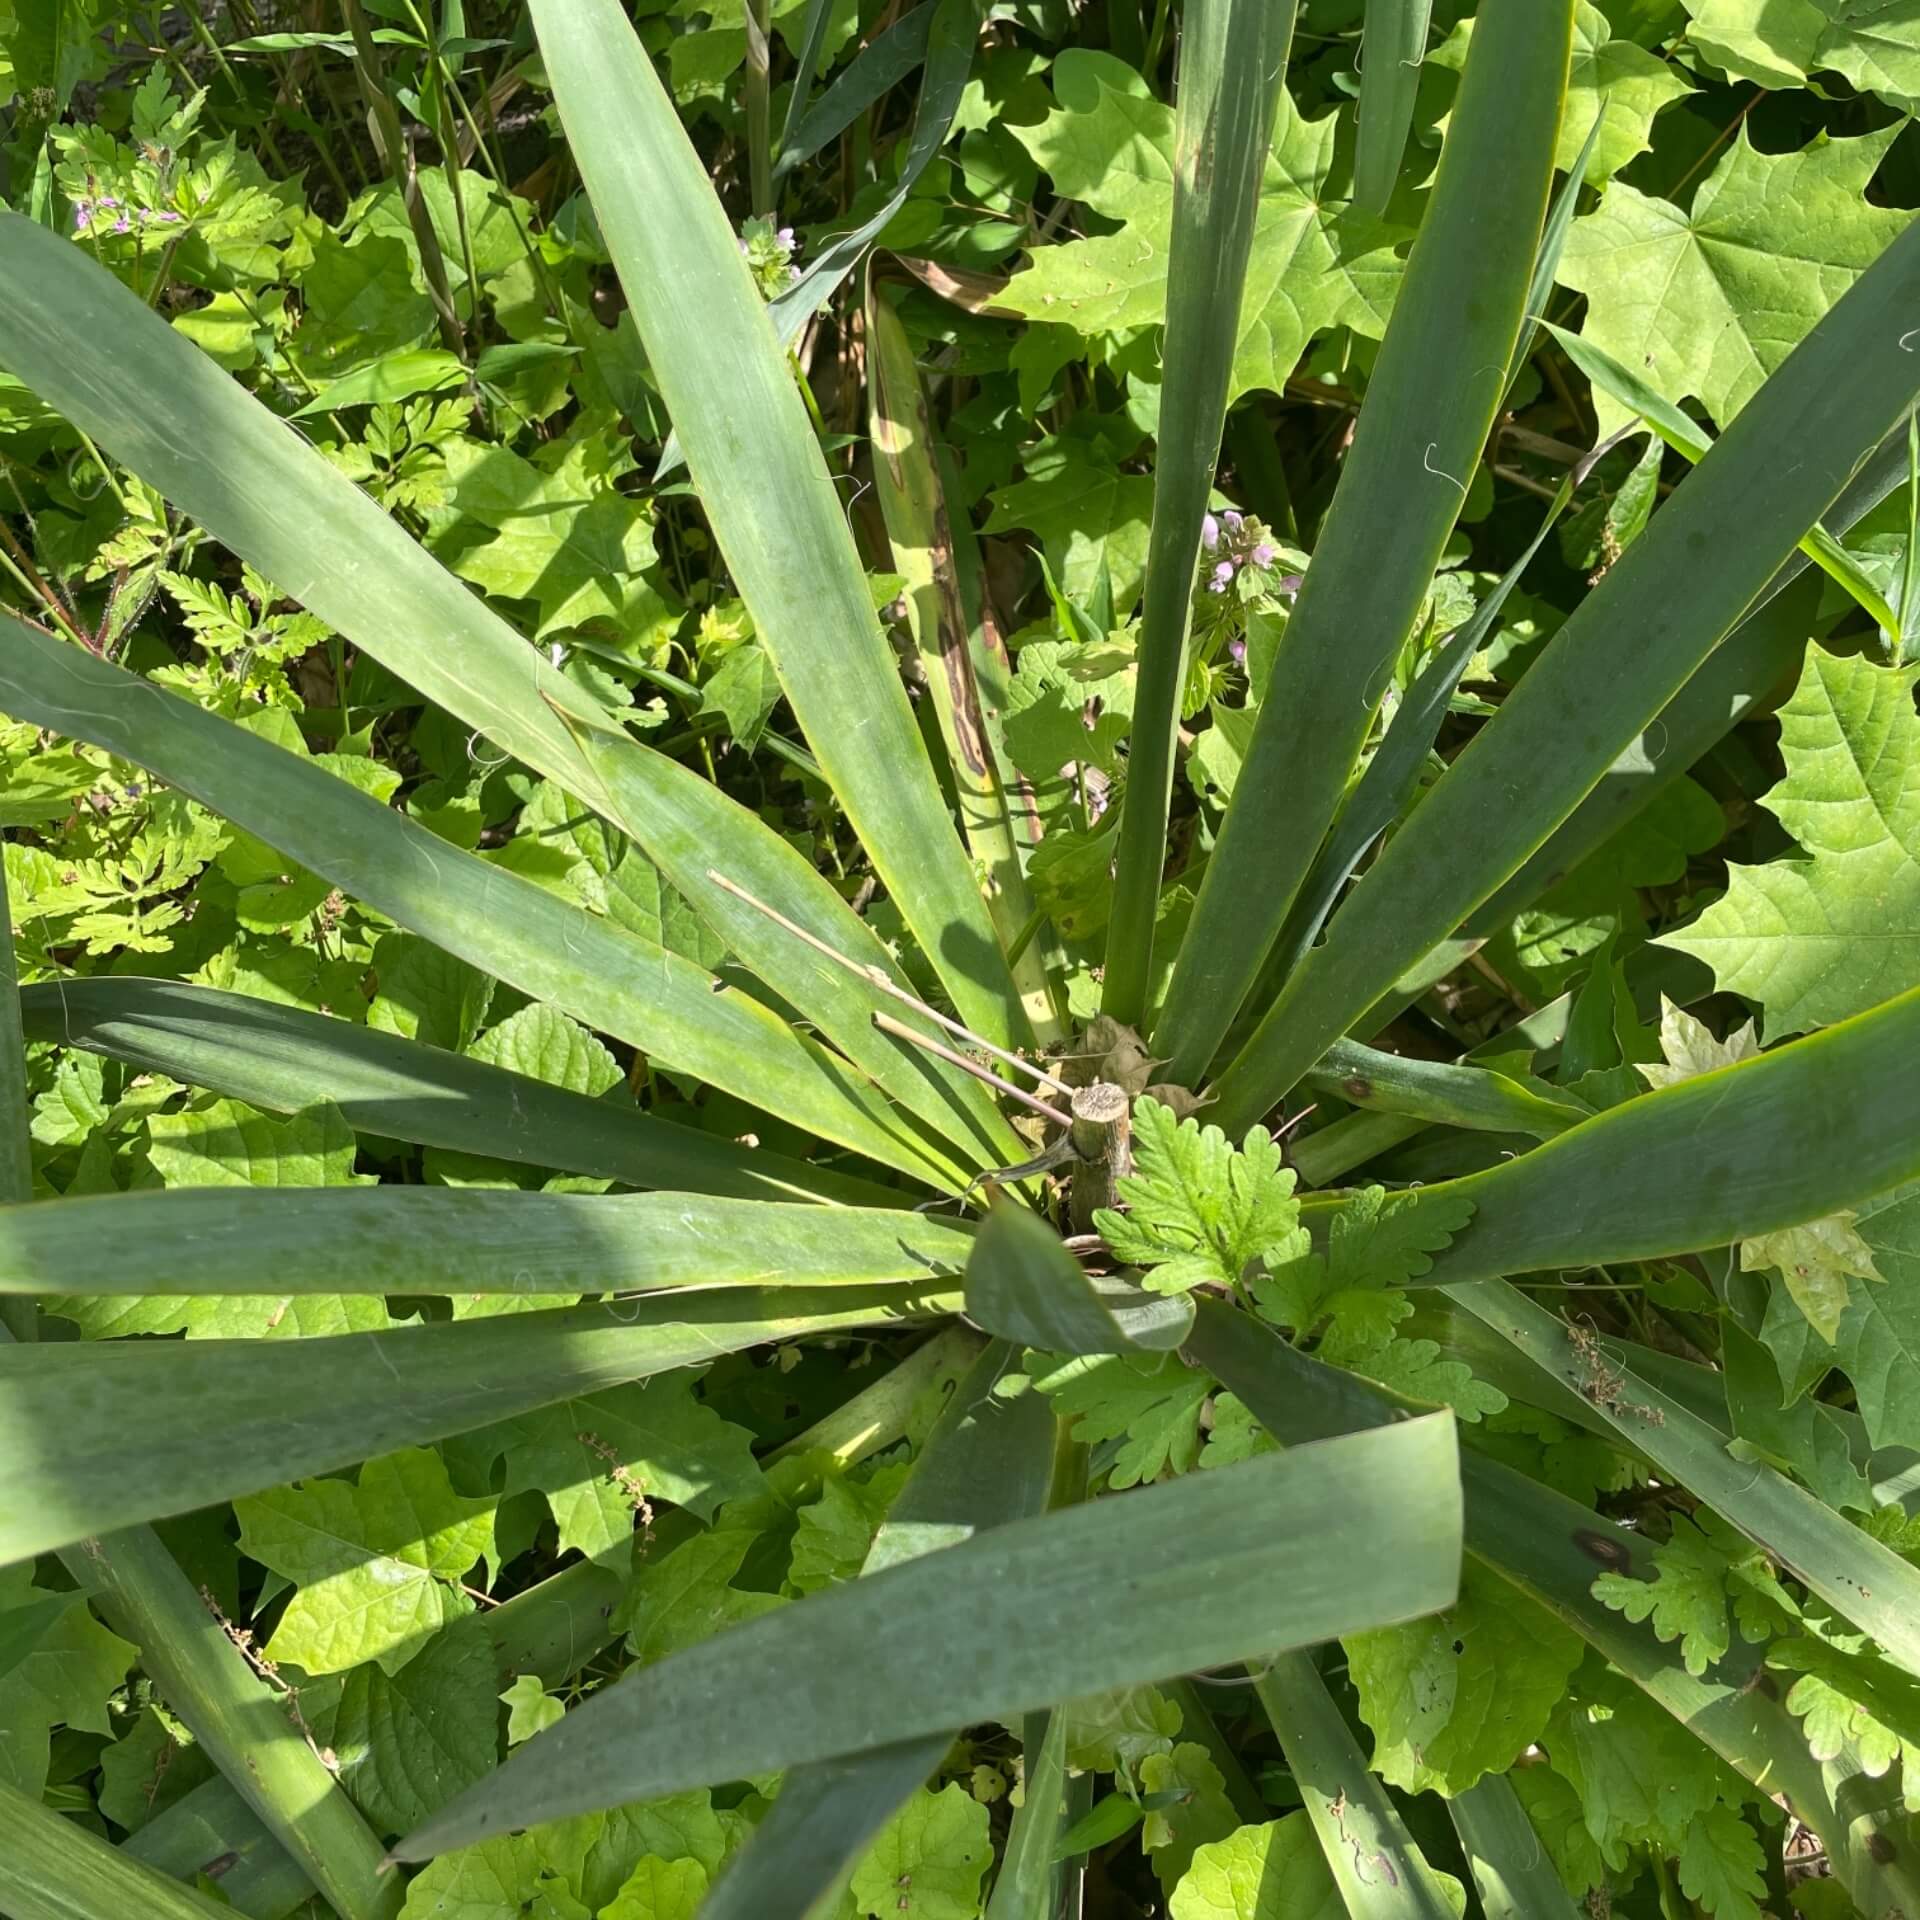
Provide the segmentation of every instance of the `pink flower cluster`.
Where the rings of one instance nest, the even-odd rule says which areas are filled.
[[[1223,594],[1244,565],[1264,569],[1273,565],[1279,551],[1267,537],[1260,523],[1230,509],[1217,516],[1210,512],[1203,517],[1202,544],[1206,553],[1222,556],[1213,564],[1206,589],[1213,594]]]
[[[113,216],[108,230],[117,234],[129,233],[136,218],[144,225],[168,225],[181,223],[184,217],[176,211],[129,208],[117,197],[104,195],[94,200],[84,199],[76,200],[74,208],[74,224],[77,232],[90,233],[96,231],[95,221],[109,214]]]

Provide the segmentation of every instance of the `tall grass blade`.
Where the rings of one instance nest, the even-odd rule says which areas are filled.
[[[1279,934],[1341,800],[1399,652],[1413,626],[1490,428],[1517,338],[1546,208],[1571,46],[1573,0],[1490,0],[1482,7],[1436,186],[1370,385],[1368,401],[1274,668],[1152,1043],[1174,1082],[1196,1086]]]
[[[1817,583],[1804,579],[1812,562],[1797,549],[1768,583],[1739,623],[1665,706],[1627,745],[1576,809],[1474,914],[1467,927],[1474,934],[1489,934],[1559,880],[1677,780],[1738,723],[1776,693],[1783,678],[1801,661],[1813,621]],[[1842,535],[1907,479],[1906,434],[1901,430],[1882,443],[1824,516],[1823,524]]]
[[[1197,558],[1219,450],[1262,179],[1294,24],[1295,0],[1193,0],[1187,9],[1179,50],[1163,382],[1138,676],[1105,964],[1101,1011],[1131,1026],[1143,1019],[1152,958]]]
[[[313,448],[81,250],[13,215],[0,213],[0,360],[264,575],[438,704],[629,832],[736,954],[836,1045],[937,1131],[980,1146],[976,1158],[1003,1159],[1009,1140],[978,1086],[929,1060],[909,1061],[870,1031],[871,1000],[851,977],[837,978],[711,878],[718,869],[862,963],[905,978],[865,924],[771,827],[691,770],[636,742]]]
[[[1469,1450],[1462,1455],[1466,1551],[1553,1612],[1745,1778],[1785,1798],[1822,1841],[1862,1912],[1899,1912],[1920,1897],[1920,1873],[1894,1837],[1907,1829],[1896,1783],[1866,1775],[1859,1752],[1849,1744],[1825,1764],[1814,1761],[1799,1723],[1759,1681],[1761,1649],[1739,1646],[1703,1678],[1688,1673],[1676,1649],[1591,1595],[1597,1573],[1613,1568],[1651,1579],[1654,1573],[1647,1542],[1532,1478]],[[1315,1441],[1399,1418],[1403,1405],[1384,1391],[1296,1351],[1270,1329],[1221,1302],[1203,1302],[1189,1348],[1286,1446]]]
[[[79,1342],[0,1347],[0,1438],[11,1467],[0,1487],[0,1566],[122,1526],[192,1509],[489,1423],[560,1399],[710,1360],[723,1353],[816,1332],[895,1323],[945,1306],[947,1297],[895,1287],[794,1290],[726,1289],[681,1296],[309,1339]]]
[[[1736,418],[1710,453],[1569,620],[1371,868],[1217,1085],[1216,1120],[1230,1133],[1257,1118],[1422,954],[1443,940],[1556,829],[1709,655],[1920,392],[1920,358],[1899,345],[1920,294],[1920,229],[1909,228],[1882,254]]]
[[[1710,1249],[1821,1217],[1920,1175],[1920,1086],[1909,1068],[1920,1041],[1920,988],[1893,1001],[1729,1068],[1698,1076],[1607,1110],[1534,1150],[1482,1173],[1419,1190],[1414,1209],[1473,1206],[1473,1219],[1417,1282],[1434,1285],[1550,1269],[1613,1263]],[[1342,1203],[1308,1201],[1309,1213],[1332,1212]]]
[[[1081,1268],[1049,1225],[1027,1209],[1003,1204],[994,1208],[973,1239],[966,1266],[965,1290],[967,1314],[976,1324],[1022,1346],[1074,1355],[1176,1349],[1192,1325],[1193,1303],[1186,1295],[1156,1295],[1113,1275],[1092,1276]]]
[[[402,1891],[380,1869],[381,1849],[342,1788],[214,1617],[154,1530],[138,1525],[82,1540],[61,1555],[67,1572],[117,1631],[140,1648],[143,1667],[161,1695],[263,1823],[345,1920],[387,1920],[398,1911]],[[18,1132],[27,1147],[18,998],[14,989],[11,928],[4,879],[0,875],[0,1132]],[[15,1298],[0,1323],[0,1350],[25,1355],[39,1331],[32,1300]],[[59,1213],[60,1207],[8,1204],[0,1216]],[[1,1189],[10,1204],[25,1200],[28,1188],[15,1179]],[[25,1291],[44,1288],[45,1276],[35,1276]],[[97,1266],[103,1250],[97,1241],[92,1255]]]
[[[926,59],[937,0],[923,0],[866,44],[818,100],[799,113],[801,96],[797,86],[774,171],[776,181],[839,136],[857,117]]]
[[[456,848],[322,768],[128,673],[0,613],[0,709],[120,753],[428,940],[527,993],[751,1103],[921,1177],[953,1166],[853,1070],[749,996],[718,987],[704,970],[566,902],[531,881]]]
[[[1347,1723],[1332,1700],[1309,1652],[1283,1653],[1254,1678],[1257,1695],[1279,1742],[1350,1920],[1453,1920],[1454,1908],[1380,1781],[1373,1775]]]
[[[686,1194],[593,1195],[383,1184],[367,1187],[153,1189],[0,1209],[0,1293],[91,1296],[355,1293],[506,1297],[740,1286],[807,1288],[958,1278],[973,1247],[972,1227],[928,1214],[720,1199]]]
[[[417,1860],[528,1823],[869,1748],[1098,1691],[1308,1644],[1373,1620],[1411,1618],[1451,1603],[1458,1577],[1458,1456],[1450,1417],[1415,1422],[1030,1519],[813,1597],[663,1659],[587,1702],[397,1846],[397,1857]]]
[[[396,1034],[242,994],[170,981],[115,974],[38,983],[21,990],[25,1030],[34,1039],[85,1050],[280,1114],[330,1101],[356,1131],[618,1181],[624,1185],[759,1200],[890,1206],[899,1200],[897,1191],[690,1128]]]
[[[1507,1776],[1491,1773],[1446,1803],[1467,1860],[1486,1920],[1581,1920]]]
[[[948,510],[928,402],[905,326],[877,282],[870,279],[865,307],[869,418],[874,482],[896,571],[903,576],[910,623],[959,802],[962,831],[975,861],[985,874],[987,905],[1001,946],[1009,951],[1034,913],[1008,790],[1007,765],[988,726],[975,655],[975,625],[963,600],[954,527]],[[1031,946],[1013,966],[1014,980],[1036,1039],[1047,1044],[1063,1037],[1042,953]]]
[[[1051,1480],[1055,1426],[1049,1403],[1031,1388],[1009,1395],[1000,1383],[1013,1366],[1013,1350],[998,1342],[984,1351],[943,1412],[864,1560],[863,1577],[1045,1509]],[[776,1910],[811,1916],[836,1891],[877,1830],[939,1765],[958,1727],[920,1739],[795,1769],[787,1777],[776,1802],[702,1907],[702,1920],[756,1920]]]
[[[1011,1045],[1028,1035],[976,880],[944,808],[872,604],[844,511],[795,383],[723,208],[618,0],[534,0],[532,18],[565,128],[719,546],[810,744],[894,901],[947,987],[963,1020],[986,1038]]]
[[[231,1920],[232,1909],[169,1879],[10,1785],[0,1782],[0,1898],[12,1920],[125,1920],[136,1914],[143,1920]]]
[[[156,1813],[153,1819],[123,1842],[117,1852],[173,1879],[191,1882],[202,1872],[213,1868],[220,1891],[247,1920],[285,1920],[310,1904],[314,1889],[295,1861],[278,1845],[224,1776],[215,1775]]]
[[[1393,193],[1410,130],[1431,17],[1431,0],[1366,0],[1362,53],[1358,138],[1354,166],[1354,201],[1363,211],[1382,213]]]
[[[1723,1434],[1633,1370],[1583,1354],[1574,1334],[1561,1319],[1503,1280],[1452,1285],[1449,1297],[1500,1333],[1551,1378],[1580,1390],[1616,1434],[1659,1469],[1780,1560],[1802,1584],[1879,1642],[1890,1658],[1911,1673],[1920,1674],[1920,1570],[1767,1464],[1730,1456]]]

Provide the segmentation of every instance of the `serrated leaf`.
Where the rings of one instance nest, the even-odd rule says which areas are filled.
[[[956,1782],[937,1792],[919,1788],[882,1830],[853,1874],[850,1888],[858,1911],[877,1920],[909,1915],[914,1920],[974,1920],[980,1910],[979,1888],[991,1853],[988,1810]]]
[[[1156,1688],[1144,1686],[1116,1690],[1063,1703],[1067,1765],[1076,1771],[1132,1774],[1151,1755],[1170,1752],[1184,1722],[1181,1706]]]
[[[1681,0],[1690,18],[1688,38],[1710,62],[1731,74],[1770,88],[1802,86],[1813,72],[1836,72],[1906,112],[1920,111],[1920,17],[1899,6],[1856,0]]]
[[[624,1074],[610,1052],[595,1036],[559,1010],[537,1003],[522,1008],[486,1031],[466,1050],[472,1058],[595,1098],[621,1083]]]
[[[1758,1900],[1766,1897],[1765,1856],[1757,1836],[1736,1809],[1721,1803],[1691,1825],[1679,1848],[1678,1871],[1682,1890],[1714,1920],[1762,1920]]]
[[[383,936],[375,948],[371,967],[378,987],[366,1013],[368,1026],[460,1053],[473,1044],[491,1001],[496,983],[476,968],[413,934],[396,933]]]
[[[1865,191],[1896,129],[1852,139],[1818,137],[1802,151],[1764,155],[1753,146],[1743,127],[1685,212],[1615,179],[1595,212],[1573,223],[1556,278],[1590,299],[1582,335],[1637,373],[1670,401],[1696,396],[1723,428],[1912,217],[1868,203]],[[1603,432],[1627,418],[1617,402],[1595,395]]]
[[[297,1587],[267,1646],[269,1658],[291,1661],[312,1674],[330,1673],[376,1660],[387,1675],[397,1674],[441,1628],[473,1611],[457,1583],[477,1562],[492,1555],[494,1499],[466,1499],[452,1491],[441,1457],[430,1449],[410,1447],[366,1463],[356,1484],[339,1479],[313,1479],[235,1501],[243,1551]]]
[[[1185,1741],[1167,1753],[1145,1755],[1139,1766],[1140,1783],[1147,1794],[1178,1797],[1160,1801],[1144,1818],[1141,1837],[1163,1889],[1169,1894],[1186,1875],[1200,1846],[1229,1838],[1239,1824],[1221,1772],[1202,1745]]]
[[[1292,1171],[1284,1167],[1280,1150],[1265,1130],[1253,1128],[1237,1151],[1219,1129],[1177,1119],[1169,1107],[1145,1097],[1133,1109],[1135,1172],[1117,1182],[1128,1211],[1100,1210],[1093,1222],[1117,1259],[1145,1268],[1141,1283],[1155,1292],[1180,1293],[1201,1285],[1237,1287],[1251,1262],[1288,1259],[1306,1251]]]
[[[1573,1633],[1499,1577],[1468,1561],[1457,1606],[1431,1619],[1345,1638],[1351,1676],[1360,1694],[1361,1714],[1375,1734],[1374,1768],[1389,1782],[1411,1793],[1433,1788],[1449,1795],[1463,1791],[1488,1772],[1502,1772],[1542,1734],[1583,1654],[1582,1643]]]
[[[1857,1233],[1854,1213],[1843,1211],[1803,1225],[1743,1240],[1740,1244],[1741,1271],[1778,1271],[1793,1301],[1824,1340],[1834,1342],[1850,1298],[1850,1280],[1882,1282],[1871,1249]]]
[[[1763,1005],[1769,1040],[1834,1022],[1894,996],[1920,979],[1920,717],[1914,713],[1913,688],[1920,669],[1891,668],[1809,647],[1800,681],[1780,715],[1786,775],[1764,802],[1801,845],[1802,857],[1731,868],[1728,893],[1688,928],[1663,940],[1707,963],[1722,990],[1743,994]]]
[[[138,1650],[100,1624],[84,1603],[64,1607],[44,1628],[31,1649],[0,1680],[0,1780],[37,1799],[46,1781],[51,1729],[63,1725],[103,1734],[113,1732],[107,1704],[134,1662]],[[35,1606],[47,1597],[34,1586],[31,1560],[0,1569],[0,1610]]]
[[[1035,1386],[1050,1396],[1061,1416],[1073,1420],[1075,1437],[1086,1445],[1124,1438],[1109,1468],[1109,1484],[1118,1489],[1192,1470],[1200,1454],[1200,1413],[1213,1382],[1211,1376],[1187,1365],[1174,1354],[1118,1354],[1081,1357],[1031,1356]]]
[[[397,1834],[431,1815],[458,1792],[485,1776],[496,1763],[498,1718],[496,1656],[490,1640],[473,1619],[461,1619],[440,1631],[395,1673],[372,1661],[349,1672],[332,1720],[329,1739],[343,1783],[378,1831]]]

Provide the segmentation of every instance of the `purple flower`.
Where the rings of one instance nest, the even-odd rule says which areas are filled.
[[[1218,587],[1223,587],[1234,579],[1235,565],[1229,560],[1220,562],[1213,570],[1212,578]]]
[[[1247,648],[1246,640],[1241,637],[1235,637],[1229,641],[1228,646],[1229,655],[1237,665],[1244,666],[1246,658]]]
[[[1211,594],[1218,595],[1224,593],[1226,583],[1218,580],[1213,580],[1208,583],[1207,591]]]
[[[123,214],[114,223],[113,231],[118,234],[123,234],[130,231],[130,222],[127,216]]]
[[[790,227],[779,229],[776,235],[777,242],[784,248],[791,252],[794,248],[795,244],[794,230]]]
[[[1277,556],[1277,549],[1270,542],[1261,542],[1253,548],[1249,557],[1252,565],[1263,568],[1271,566]]]
[[[1220,524],[1216,516],[1209,512],[1203,515],[1202,530],[1202,542],[1204,549],[1210,552],[1217,550],[1220,539]]]
[[[83,230],[89,225],[93,210],[93,203],[84,199],[75,202],[74,223],[76,230]]]
[[[102,196],[97,204],[104,208],[119,208],[122,204],[119,199],[109,196]]]
[[[1242,515],[1232,510],[1227,510],[1221,517],[1222,523],[1229,534],[1237,536],[1240,532],[1244,523]]]

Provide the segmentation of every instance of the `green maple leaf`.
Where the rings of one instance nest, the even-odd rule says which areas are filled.
[[[1757,1835],[1736,1809],[1721,1803],[1690,1827],[1679,1848],[1678,1871],[1682,1890],[1702,1910],[1720,1920],[1763,1920],[1758,1901],[1766,1896],[1765,1855]]]
[[[668,603],[641,575],[656,559],[650,512],[614,489],[607,477],[587,471],[593,449],[582,442],[555,471],[546,471],[503,448],[456,440],[446,450],[452,503],[462,520],[432,544],[440,559],[492,597],[534,601],[540,610],[535,636],[600,621],[628,640],[668,615]]]
[[[1056,110],[1037,126],[1010,128],[1062,196],[1122,224],[1118,232],[1041,247],[998,297],[1001,304],[1036,321],[1065,325],[1086,336],[1164,324],[1172,206],[1173,110],[1150,97],[1138,75],[1110,55],[1069,48],[1053,64]],[[1403,268],[1393,248],[1402,233],[1350,208],[1332,188],[1338,115],[1305,121],[1282,89],[1270,154],[1260,186],[1229,398],[1254,388],[1282,388],[1314,335],[1341,325],[1369,338],[1380,338]]]
[[[722,1502],[753,1492],[761,1483],[748,1432],[727,1422],[694,1396],[692,1375],[682,1372],[558,1402],[480,1431],[461,1442],[462,1458],[479,1467],[505,1456],[507,1494],[536,1490],[545,1498],[559,1529],[561,1548],[593,1557],[630,1538],[643,1503],[656,1499],[686,1507],[707,1519]]]
[[[1662,940],[1706,962],[1720,987],[1761,1003],[1770,1040],[1840,1020],[1920,983],[1920,718],[1914,712],[1913,689],[1920,668],[1891,668],[1810,648],[1796,689],[1780,715],[1785,776],[1764,801],[1802,848],[1802,857],[1731,868],[1728,892],[1688,928]]]
[[[1073,1419],[1075,1439],[1090,1445],[1115,1438],[1124,1440],[1109,1468],[1109,1482],[1116,1490],[1194,1468],[1200,1455],[1200,1414],[1214,1382],[1170,1353],[1070,1357],[1029,1355],[1035,1385],[1053,1399],[1060,1416]]]
[[[1822,1338],[1833,1343],[1850,1300],[1850,1279],[1882,1281],[1871,1249],[1859,1235],[1852,1212],[1842,1211],[1799,1226],[1743,1240],[1740,1244],[1741,1271],[1778,1271],[1795,1303]]]
[[[1813,72],[1835,72],[1907,113],[1920,111],[1920,15],[1904,0],[1680,0],[1691,18],[1688,38],[1708,60],[1733,75],[1773,89],[1802,87]]]
[[[1868,204],[1864,192],[1898,128],[1855,139],[1818,138],[1802,151],[1763,155],[1741,134],[1699,190],[1689,213],[1615,180],[1595,212],[1573,223],[1557,279],[1590,298],[1582,333],[1672,401],[1695,395],[1724,427],[1912,217]],[[1595,395],[1603,432],[1629,418],[1615,402]]]
[[[1466,1790],[1486,1773],[1503,1771],[1541,1735],[1583,1656],[1580,1639],[1500,1578],[1469,1562],[1464,1569],[1460,1597],[1453,1607],[1428,1619],[1347,1637],[1344,1641],[1363,1716],[1375,1736],[1374,1768],[1390,1783],[1412,1793],[1434,1788],[1449,1795]]]
[[[0,1678],[0,1780],[37,1799],[46,1783],[52,1728],[62,1725],[102,1734],[113,1733],[108,1703],[137,1657],[137,1649],[102,1626],[78,1596],[56,1596],[65,1603],[49,1614],[46,1603],[55,1597],[33,1586],[32,1561],[0,1569],[0,1637],[4,1637],[9,1616],[25,1614],[38,1625],[27,1648]]]
[[[755,1528],[725,1525],[729,1515],[723,1512],[720,1526],[687,1542],[665,1557],[644,1561],[610,1622],[616,1630],[626,1630],[629,1649],[644,1664],[707,1638],[727,1626],[756,1617],[786,1603],[781,1594],[737,1588],[730,1584],[759,1536]]]
[[[509,1708],[507,1739],[509,1748],[520,1744],[558,1722],[565,1714],[565,1703],[547,1692],[536,1673],[522,1673],[497,1698]]]
[[[1172,1895],[1169,1910],[1173,1920],[1347,1920],[1347,1908],[1334,1882],[1308,1814],[1301,1810],[1265,1824],[1242,1827],[1223,1839],[1200,1846]]]
[[[1920,1446],[1920,1189],[1909,1188],[1876,1199],[1859,1210],[1857,1225],[1888,1285],[1848,1282],[1848,1301],[1830,1345],[1801,1330],[1810,1351],[1807,1366],[1797,1372],[1817,1379],[1828,1364],[1838,1364],[1853,1380],[1858,1408],[1874,1446]]]
[[[327,1478],[299,1482],[235,1501],[243,1552],[297,1587],[266,1648],[270,1658],[292,1662],[317,1675],[376,1661],[388,1675],[397,1674],[442,1627],[474,1611],[459,1583],[478,1560],[492,1561],[494,1498],[469,1499],[453,1492],[441,1457],[431,1449],[404,1449],[366,1463],[357,1483]]]
[[[1615,38],[1609,17],[1588,0],[1579,0],[1576,10],[1571,68],[1554,164],[1564,172],[1573,169],[1598,118],[1601,127],[1583,178],[1598,187],[1652,146],[1653,121],[1661,111],[1694,91],[1676,67],[1627,37]],[[1446,41],[1427,55],[1426,66],[1463,69],[1474,23],[1469,18],[1458,23]]]
[[[1097,664],[1101,650],[1062,642],[1034,641],[1021,648],[1017,670],[1009,688],[1004,714],[1006,745],[1016,765],[1043,789],[1054,787],[1064,765],[1087,762],[1112,772],[1120,762],[1119,750],[1130,731],[1136,678],[1132,668],[1091,678],[1077,669],[1090,660]],[[1041,845],[1050,846],[1060,835],[1056,829]],[[1104,845],[1103,836],[1094,835],[1093,845]]]
[[[1237,1287],[1251,1262],[1297,1259],[1306,1249],[1292,1171],[1283,1167],[1280,1149],[1265,1130],[1254,1127],[1236,1150],[1218,1128],[1176,1119],[1170,1107],[1143,1097],[1133,1113],[1135,1172],[1117,1182],[1128,1211],[1099,1210],[1093,1222],[1116,1258],[1144,1269],[1141,1284],[1159,1293],[1180,1293],[1201,1285]]]
[[[1138,444],[1137,429],[1119,435],[1078,426],[1073,433],[1053,436],[1023,455],[1024,479],[995,491],[986,533],[1022,529],[1039,535],[1053,573],[1067,596],[1082,607],[1093,603],[1104,577],[1116,611],[1130,608],[1138,596],[1145,568],[1154,486],[1148,475],[1121,471],[1120,463]],[[1021,649],[1022,666],[1032,647]]]

